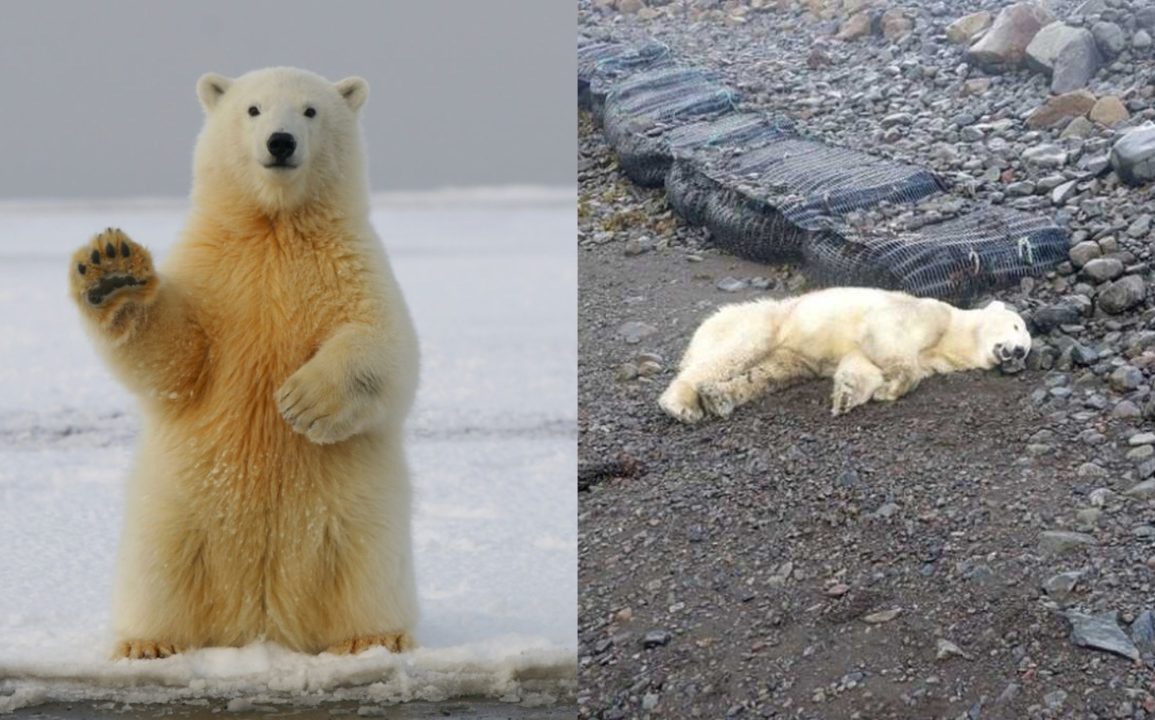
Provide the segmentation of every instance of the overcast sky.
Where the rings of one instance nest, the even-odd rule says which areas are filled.
[[[0,8],[0,162],[0,198],[55,197],[184,196],[189,190],[192,148],[203,117],[195,92],[196,79],[208,70],[232,76],[269,65],[290,65],[310,69],[332,80],[359,74],[371,83],[370,98],[363,115],[373,189],[386,190],[509,184],[573,185],[576,181],[575,59],[576,5],[572,0],[346,0],[326,2],[113,0],[102,2],[47,0],[2,0]]]

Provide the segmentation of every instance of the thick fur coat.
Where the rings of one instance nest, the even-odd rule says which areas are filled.
[[[305,71],[274,67],[233,79],[206,74],[197,85],[207,119],[196,146],[191,216],[162,271],[155,272],[148,251],[118,230],[108,229],[76,253],[70,268],[72,294],[108,366],[140,400],[143,433],[129,479],[115,603],[116,655],[152,658],[203,646],[238,646],[263,638],[302,652],[354,652],[376,644],[398,651],[412,647],[417,608],[410,538],[410,486],[402,439],[403,424],[414,398],[418,372],[417,339],[398,285],[368,216],[368,191],[357,115],[369,89],[359,77],[333,83]],[[292,136],[292,149],[274,144],[276,132]]]
[[[940,301],[870,288],[831,288],[781,300],[767,299],[722,307],[698,327],[680,363],[679,373],[658,401],[662,409],[677,420],[692,424],[709,415],[726,418],[737,408],[773,388],[812,378],[833,377],[832,413],[837,416],[871,400],[893,401],[910,391],[929,375],[972,369],[987,369],[1007,360],[1022,359],[1030,349],[1030,336],[1021,317],[999,301],[977,310],[961,310]]]

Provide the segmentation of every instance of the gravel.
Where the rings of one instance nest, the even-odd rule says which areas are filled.
[[[1155,118],[1155,56],[1150,48],[1155,9],[1141,0],[1054,1],[1047,5],[1056,19],[1092,34],[1104,63],[1081,88],[1053,97],[1049,77],[1025,66],[991,73],[965,61],[968,43],[948,40],[946,27],[972,12],[996,16],[1006,3],[978,0],[904,2],[889,39],[872,19],[858,40],[834,39],[852,20],[833,3],[783,0],[649,2],[623,14],[611,0],[580,1],[580,30],[632,42],[656,37],[678,56],[716,71],[753,106],[786,113],[815,138],[932,168],[953,184],[952,191],[917,207],[883,207],[855,219],[865,224],[944,218],[996,203],[1051,215],[1070,232],[1071,258],[1058,271],[995,294],[1029,316],[1035,343],[1023,374],[973,373],[934,378],[894,405],[873,404],[843,419],[829,418],[827,383],[805,383],[744,407],[729,420],[686,428],[664,417],[655,405],[697,323],[720,304],[806,289],[797,268],[753,264],[718,253],[704,233],[675,217],[659,190],[642,190],[625,180],[587,117],[579,124],[580,454],[586,464],[626,458],[645,471],[605,476],[580,494],[580,715],[587,718],[676,717],[908,718],[913,717],[1155,717],[1151,672],[1155,571],[1155,492],[1143,485],[1155,472],[1154,446],[1155,311],[1150,304],[1152,187],[1144,184],[1155,146],[1139,135],[1122,154],[1112,150],[1118,139]],[[1071,617],[1109,618],[1141,654],[1138,661],[1073,642]],[[648,333],[631,343],[618,331],[627,323],[643,323]],[[620,369],[640,366],[642,352],[658,357],[645,375]],[[659,631],[667,642],[646,645]]]

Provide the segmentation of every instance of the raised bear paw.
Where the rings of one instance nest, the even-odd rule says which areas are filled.
[[[94,237],[91,242],[74,253],[70,274],[70,285],[73,295],[82,306],[97,311],[105,310],[122,305],[126,301],[142,298],[157,285],[150,253],[145,248],[132,241],[119,229],[109,228]]]
[[[177,654],[182,650],[173,643],[151,641],[129,640],[118,644],[113,652],[114,659],[156,659],[168,657]]]
[[[359,635],[329,647],[328,652],[335,654],[356,654],[373,647],[381,646],[395,653],[404,652],[414,649],[416,645],[412,637],[405,632],[365,635]]]

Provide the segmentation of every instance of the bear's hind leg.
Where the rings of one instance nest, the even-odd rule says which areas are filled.
[[[833,385],[831,415],[836,416],[845,414],[852,409],[869,401],[882,386],[884,381],[882,371],[861,354],[854,353],[843,358],[833,376]]]
[[[883,371],[883,382],[873,394],[873,399],[884,402],[894,401],[915,389],[924,377],[915,364],[907,362],[895,362],[887,365]]]
[[[722,418],[728,417],[736,408],[748,403],[768,391],[783,389],[814,375],[808,365],[790,353],[779,351],[760,361],[748,370],[734,377],[713,382],[703,383],[698,389],[702,405],[708,412]]]

